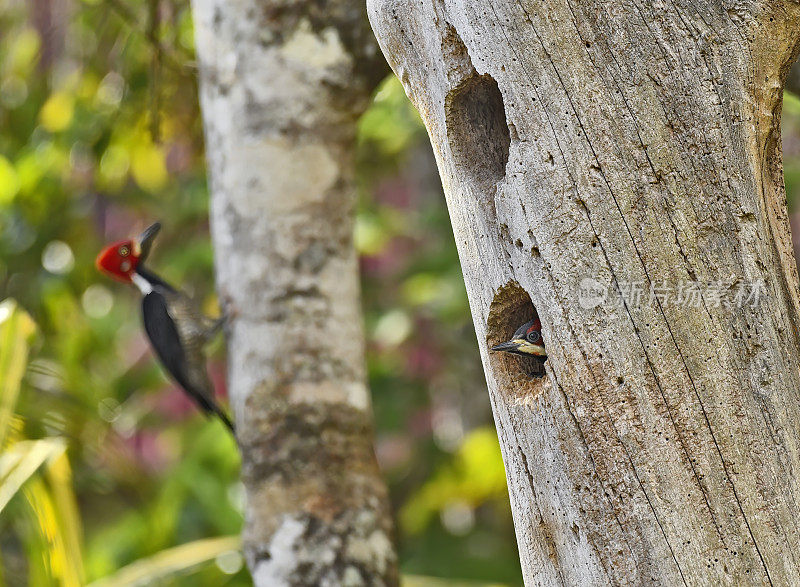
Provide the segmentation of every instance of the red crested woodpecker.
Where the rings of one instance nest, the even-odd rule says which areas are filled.
[[[144,328],[155,352],[163,366],[169,374],[197,404],[204,413],[217,415],[233,433],[234,427],[227,415],[214,400],[214,388],[207,374],[205,357],[202,351],[204,345],[223,324],[224,318],[215,321],[199,312],[190,298],[147,269],[144,265],[154,239],[162,225],[157,222],[150,226],[137,238],[116,242],[103,249],[96,259],[96,265],[100,271],[119,281],[136,285],[143,293],[142,306]]]
[[[489,350],[496,351],[502,351],[510,353],[529,357],[533,356],[543,360],[547,357],[541,333],[541,323],[538,316],[519,327],[510,340],[494,346]]]

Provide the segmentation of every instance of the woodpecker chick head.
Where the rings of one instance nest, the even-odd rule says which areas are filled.
[[[100,271],[121,282],[131,283],[136,269],[146,258],[149,253],[153,239],[160,229],[160,223],[156,222],[150,226],[135,239],[119,241],[105,247],[96,258],[96,266]]]
[[[538,316],[530,321],[520,326],[509,341],[501,343],[491,348],[492,351],[501,351],[528,357],[533,356],[539,357],[543,359],[547,357],[541,333],[541,323]]]

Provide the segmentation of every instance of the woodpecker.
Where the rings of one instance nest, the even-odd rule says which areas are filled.
[[[541,333],[541,323],[538,315],[518,328],[510,340],[491,347],[491,351],[501,351],[528,357],[536,357],[543,361],[547,357]]]
[[[120,241],[109,245],[101,251],[96,260],[96,266],[100,271],[116,280],[137,286],[143,295],[142,308],[144,329],[157,356],[165,369],[207,416],[214,414],[233,432],[235,428],[227,415],[214,400],[214,389],[206,370],[205,358],[202,351],[204,344],[217,332],[224,322],[224,317],[216,321],[200,313],[189,297],[167,283],[144,266],[144,262],[148,256],[154,239],[162,225],[156,222],[143,231],[138,238]]]

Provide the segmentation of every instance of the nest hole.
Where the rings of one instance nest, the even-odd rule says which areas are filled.
[[[487,343],[489,348],[510,340],[518,328],[538,315],[529,295],[518,283],[512,281],[497,291],[491,305],[487,325]],[[503,389],[514,395],[526,395],[538,392],[540,382],[546,373],[544,365],[547,359],[534,356],[523,356],[500,351],[490,351],[490,362],[494,374]]]
[[[489,74],[473,75],[467,78],[447,96],[445,106],[447,131],[453,157],[460,170],[468,176],[472,182],[488,190],[504,177],[506,166],[508,162],[511,139],[502,95],[497,83]]]

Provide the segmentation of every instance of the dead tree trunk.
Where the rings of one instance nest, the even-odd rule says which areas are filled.
[[[224,309],[233,316],[229,333],[229,384],[241,449],[246,501],[245,553],[256,585],[394,585],[398,581],[388,497],[373,454],[370,399],[366,383],[357,260],[352,242],[353,151],[356,120],[386,68],[369,29],[362,3],[347,0],[311,1],[193,0],[212,201],[211,215],[219,293]]]
[[[796,584],[800,577],[800,366],[798,282],[788,229],[780,147],[780,117],[783,81],[800,39],[800,4],[787,0],[640,2],[628,0],[369,0],[368,12],[382,49],[424,119],[434,147],[455,232],[504,455],[525,579],[531,585],[657,584]],[[505,339],[535,311],[541,316],[548,358],[544,379],[530,379],[519,359],[487,353],[487,346]]]

